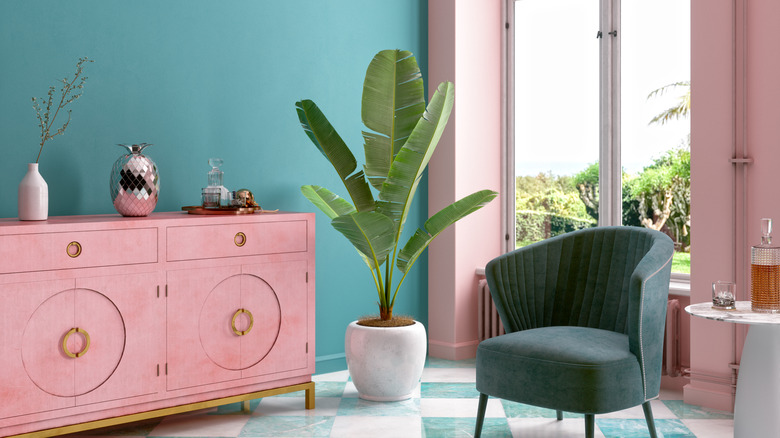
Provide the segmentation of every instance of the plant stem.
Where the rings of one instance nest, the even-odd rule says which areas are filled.
[[[55,87],[50,87],[48,95],[46,110],[43,117],[41,117],[40,108],[33,97],[34,106],[36,110],[37,117],[40,122],[41,132],[41,139],[39,151],[36,157],[35,163],[38,163],[44,146],[47,141],[58,135],[63,134],[71,119],[70,111],[68,111],[68,119],[59,130],[52,135],[50,132],[53,125],[60,110],[79,97],[82,93],[77,93],[66,100],[68,96],[74,89],[74,85],[81,75],[83,71],[83,64],[86,62],[94,62],[85,57],[79,59],[73,79],[69,83],[65,77],[62,81],[64,86],[61,90],[61,98],[53,116],[49,119],[49,112],[51,108],[51,98]],[[76,88],[82,88],[87,77],[82,77],[80,85]]]

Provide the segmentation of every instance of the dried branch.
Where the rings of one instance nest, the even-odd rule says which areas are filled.
[[[39,98],[33,97],[32,100],[41,131],[41,135],[40,148],[35,162],[38,163],[45,143],[55,137],[64,133],[71,120],[71,109],[68,110],[68,119],[63,125],[52,134],[51,131],[59,111],[75,100],[81,97],[87,77],[82,75],[84,63],[94,61],[85,57],[79,59],[76,67],[76,71],[72,79],[64,78],[61,81],[63,85],[60,91],[61,95],[53,115],[51,113],[54,102],[55,86],[50,86],[47,94],[45,111],[42,110]]]

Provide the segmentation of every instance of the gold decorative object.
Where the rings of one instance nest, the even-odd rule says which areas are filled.
[[[245,233],[241,232],[239,232],[235,235],[234,240],[234,244],[235,242],[236,246],[241,247],[245,245],[247,240]]]
[[[89,334],[84,330],[80,328],[76,327],[69,330],[64,337],[62,344],[62,348],[65,354],[69,357],[73,358],[77,358],[83,356],[88,351],[91,342]],[[67,343],[70,337],[73,333],[80,333],[84,336],[85,340],[85,345],[81,351],[74,353],[69,350],[67,346]]]
[[[241,189],[236,191],[236,198],[240,200],[243,206],[250,207],[260,207],[255,200],[253,193],[247,189]]]
[[[238,336],[242,336],[248,333],[252,329],[254,321],[252,313],[246,309],[240,308],[234,313],[231,324],[233,330]],[[249,318],[249,327],[245,330],[242,331],[238,330],[235,324],[237,317],[242,313],[246,313]]]
[[[66,251],[69,257],[74,258],[78,257],[81,253],[82,252],[82,248],[79,242],[75,241],[71,241],[67,246]]]

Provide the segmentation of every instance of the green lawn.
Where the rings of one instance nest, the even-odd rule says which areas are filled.
[[[672,266],[672,273],[681,273],[690,274],[690,253],[675,252],[673,259]]]

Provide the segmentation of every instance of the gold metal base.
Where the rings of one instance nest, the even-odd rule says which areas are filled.
[[[10,436],[9,438],[43,438],[80,432],[150,419],[240,402],[244,411],[248,411],[250,400],[305,390],[305,409],[315,409],[315,382],[309,382],[299,384],[244,394],[165,408],[76,424]]]

